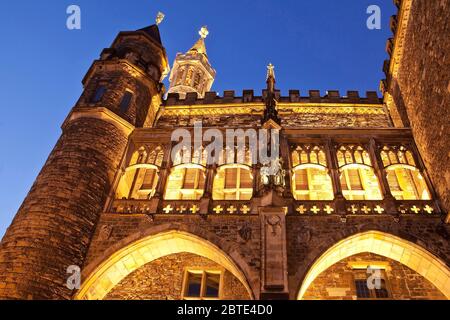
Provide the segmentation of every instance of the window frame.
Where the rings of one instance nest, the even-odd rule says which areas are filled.
[[[99,83],[95,89],[95,90],[92,96],[90,97],[89,102],[91,104],[96,104],[100,103],[103,99],[107,91],[107,87],[105,83]],[[100,90],[102,90],[101,95],[99,93]]]
[[[122,97],[121,101],[119,105],[119,111],[124,114],[128,112],[133,102],[134,97],[134,93],[132,90],[128,89],[127,88],[122,96]],[[124,105],[125,99],[126,97],[130,97],[125,109]]]
[[[185,267],[183,277],[182,289],[181,296],[181,300],[189,300],[193,301],[208,300],[219,300],[223,299],[224,283],[224,277],[225,269],[221,268],[207,268],[189,267]],[[187,296],[189,288],[189,274],[201,274],[202,276],[201,284],[200,289],[200,293],[199,297],[191,297]],[[207,278],[208,274],[219,275],[219,282],[218,297],[207,297],[205,296],[207,285]]]
[[[367,282],[369,275],[366,270],[372,266],[368,264],[368,266],[364,268],[352,267],[352,273],[353,279],[352,284],[355,294],[356,300],[393,300],[392,292],[389,279],[387,274],[387,270],[388,266],[384,266],[382,267],[378,266],[372,268],[381,270],[381,280],[384,281],[384,289],[386,290],[388,297],[384,298],[377,298],[377,289],[370,289],[367,287],[368,292],[369,290],[370,298],[362,298],[358,297],[357,293],[357,289],[356,282],[359,281],[363,281]]]
[[[223,175],[224,183],[223,189],[220,190],[223,195],[223,199],[213,199],[219,201],[248,201],[241,199],[241,195],[244,194],[251,193],[250,200],[254,197],[254,183],[253,168],[246,165],[240,164],[226,164],[219,167],[214,177],[213,186],[213,195],[218,192],[215,187],[216,185],[216,180],[221,172],[219,171],[223,171]],[[232,188],[227,188],[226,183],[226,170],[236,170],[236,185]],[[242,172],[248,173],[251,179],[252,185],[250,188],[241,188],[241,176]],[[234,199],[226,199],[226,194],[233,194],[235,195]]]

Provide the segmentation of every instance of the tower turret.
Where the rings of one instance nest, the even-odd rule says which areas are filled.
[[[205,40],[209,33],[207,27],[203,27],[199,32],[200,38],[188,52],[177,54],[170,77],[170,84],[169,93],[178,93],[182,99],[184,98],[188,92],[196,92],[200,98],[204,97],[205,93],[210,90],[214,81],[217,72],[210,65],[206,50]]]
[[[73,267],[83,268],[94,231],[116,175],[127,145],[129,136],[136,127],[152,126],[162,98],[163,88],[161,81],[168,72],[167,56],[162,45],[157,24],[140,30],[120,33],[110,48],[103,50],[100,59],[94,62],[83,80],[84,91],[62,126],[62,134],[0,244],[0,299],[70,299],[75,291],[65,285],[69,275],[67,270]]]

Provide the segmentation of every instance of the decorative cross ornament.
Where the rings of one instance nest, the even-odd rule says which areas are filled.
[[[364,205],[362,209],[360,210],[366,214],[369,214],[371,211],[371,209],[365,205]]]
[[[177,211],[182,214],[188,209],[182,205],[178,208],[177,207]]]
[[[377,205],[374,210],[376,212],[379,214],[381,214],[386,210],[383,208],[379,205]]]
[[[415,213],[415,214],[419,214],[421,210],[421,209],[414,205],[411,209],[411,211]]]
[[[165,16],[162,12],[158,12],[156,19],[156,25],[157,25],[161,24],[165,17]]]
[[[307,211],[307,209],[302,205],[301,205],[295,210],[302,215],[306,213]]]
[[[311,211],[311,212],[315,213],[313,214],[317,214],[322,210],[316,206],[314,206],[310,209]]]
[[[194,214],[196,214],[199,210],[200,209],[196,206],[198,205],[193,205],[191,209],[189,210]]]
[[[327,214],[332,214],[334,211],[334,209],[329,205],[327,205],[324,210]]]
[[[356,214],[359,210],[355,205],[351,205],[348,209],[348,211],[354,214]]]
[[[163,210],[166,214],[168,214],[173,211],[173,208],[170,204],[166,206]]]
[[[428,205],[426,205],[424,209],[424,212],[425,210],[428,214],[432,214],[434,211],[434,209]]]
[[[230,214],[234,214],[237,210],[234,206],[232,206],[227,209],[227,210]]]
[[[199,34],[201,37],[201,38],[205,39],[209,34],[209,29],[208,31],[207,26],[203,26],[199,32]]]
[[[224,209],[219,205],[217,206],[212,210],[217,214],[218,214],[222,213]]]
[[[248,214],[249,211],[250,213],[250,208],[246,205],[245,205],[241,207],[240,211],[244,214]]]

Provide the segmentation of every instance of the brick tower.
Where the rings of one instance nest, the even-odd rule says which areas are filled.
[[[144,125],[151,126],[158,110],[163,92],[161,81],[169,71],[165,50],[162,46],[158,27],[154,25],[140,30],[120,33],[110,47],[102,52],[100,59],[94,62],[83,80],[84,91],[62,126],[62,134],[0,244],[0,298],[13,299],[69,299],[73,293],[66,288],[67,268],[72,265],[83,266],[91,239],[115,175],[119,168],[131,131]]]

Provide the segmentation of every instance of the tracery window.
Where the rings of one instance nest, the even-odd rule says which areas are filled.
[[[207,155],[203,147],[198,150],[192,150],[181,149],[175,156],[172,169],[166,183],[165,200],[198,200],[203,196],[205,187]]]
[[[372,166],[372,163],[368,151],[361,145],[350,144],[340,146],[337,152],[337,155],[340,172],[340,183],[344,197],[348,200],[381,200],[382,196],[378,179]]]
[[[229,149],[225,148],[220,158],[219,163],[222,164],[220,165],[214,178],[213,189],[213,200],[250,200],[253,195],[253,184],[252,163],[250,151],[248,147],[246,147],[241,150],[236,149],[234,153],[231,153]]]
[[[164,158],[164,151],[161,145],[146,145],[133,153],[129,164],[119,182],[116,192],[116,199],[133,199],[142,200],[149,199],[154,196],[159,178],[158,174]]]
[[[381,156],[386,172],[390,190],[393,196],[398,200],[431,200],[431,196],[428,188],[423,176],[417,166],[413,153],[404,146],[398,145],[390,145],[388,146],[384,146],[381,152]]]
[[[181,85],[183,81],[186,68],[184,66],[180,66],[182,67],[179,67],[176,77],[175,85]]]
[[[303,145],[293,146],[291,154],[293,170],[292,183],[292,189],[293,195],[296,200],[334,200],[334,194],[332,181],[328,171],[326,155],[323,146],[311,144],[301,144]]]

